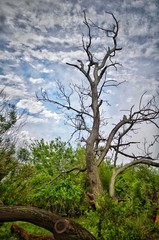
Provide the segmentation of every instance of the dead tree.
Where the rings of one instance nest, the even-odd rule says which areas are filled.
[[[100,128],[105,120],[103,118],[101,122],[101,116],[100,109],[104,100],[101,99],[102,95],[102,91],[108,86],[117,86],[119,83],[108,81],[104,77],[106,73],[108,68],[112,67],[116,67],[119,63],[113,62],[113,58],[118,50],[122,50],[117,45],[117,39],[119,27],[118,22],[115,17],[112,13],[108,13],[113,17],[114,23],[111,29],[102,28],[87,20],[86,14],[84,11],[84,23],[88,32],[87,41],[83,35],[82,39],[82,47],[86,55],[86,61],[77,60],[78,64],[68,63],[68,65],[77,69],[85,76],[86,82],[82,85],[72,84],[71,88],[72,90],[70,94],[67,94],[62,84],[58,82],[58,86],[60,91],[60,95],[62,100],[66,100],[64,104],[63,101],[56,101],[50,98],[45,91],[41,91],[41,95],[37,96],[39,100],[46,101],[56,104],[64,109],[71,111],[75,115],[73,116],[66,115],[71,124],[75,129],[74,134],[73,132],[72,137],[77,131],[81,132],[86,131],[86,136],[83,135],[81,141],[85,142],[86,148],[86,164],[87,172],[92,194],[97,195],[95,194],[103,195],[103,187],[100,178],[98,170],[98,163],[96,160],[96,153],[99,144],[101,140]],[[106,36],[112,40],[112,46],[105,49],[101,60],[97,60],[97,59],[93,52],[91,51],[93,38],[91,34],[91,28],[96,29]],[[80,105],[79,109],[73,107],[71,100],[72,92],[76,92],[79,98]],[[89,106],[85,102],[89,102]]]
[[[108,157],[110,152],[113,152],[112,159],[115,169],[119,154],[129,158],[133,159],[132,165],[139,163],[140,163],[140,159],[150,157],[146,152],[143,156],[136,156],[135,154],[131,156],[126,151],[127,148],[134,144],[138,144],[138,142],[127,141],[126,138],[129,133],[133,133],[135,130],[135,126],[137,126],[144,122],[153,124],[158,128],[157,121],[159,117],[159,109],[157,106],[155,96],[144,105],[142,103],[143,95],[139,102],[139,107],[137,111],[135,111],[133,106],[127,115],[124,115],[120,121],[114,126],[108,135],[103,134],[103,130],[107,124],[107,120],[103,113],[103,109],[108,103],[105,97],[107,87],[118,87],[123,82],[117,82],[113,80],[107,80],[106,75],[108,70],[112,67],[116,69],[119,63],[114,60],[116,53],[122,49],[117,45],[117,40],[119,29],[119,23],[112,13],[108,13],[112,18],[113,22],[112,26],[106,27],[100,26],[87,19],[86,13],[84,11],[84,24],[87,30],[87,36],[82,35],[82,47],[86,58],[83,60],[77,60],[77,63],[67,63],[67,65],[76,69],[85,77],[85,81],[80,84],[71,83],[70,88],[69,94],[65,89],[64,85],[58,82],[58,86],[60,93],[59,100],[55,100],[48,95],[47,92],[42,90],[40,95],[36,97],[42,101],[46,101],[54,104],[61,108],[66,113],[67,123],[74,127],[74,131],[71,137],[78,132],[80,133],[79,137],[81,141],[85,143],[86,149],[86,154],[85,156],[87,173],[90,185],[91,192],[94,196],[103,194],[103,188],[98,169],[104,159]],[[99,58],[98,54],[99,46],[96,45],[96,39],[94,35],[95,30],[101,37],[101,33],[110,42],[110,46],[103,46],[103,55]],[[79,106],[75,107],[72,100],[73,94],[76,94],[79,100]],[[110,186],[112,188],[114,187],[112,179]],[[157,140],[156,135],[155,137],[155,143]],[[113,193],[112,189],[109,193]],[[111,178],[114,179],[114,174]],[[102,49],[102,43],[100,47]]]

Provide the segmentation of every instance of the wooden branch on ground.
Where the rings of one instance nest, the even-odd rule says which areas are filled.
[[[0,222],[24,221],[25,221],[36,225],[44,228],[52,232],[55,240],[96,240],[96,238],[88,231],[80,225],[77,223],[67,218],[64,218],[51,212],[40,209],[34,207],[16,206],[2,206],[4,205],[0,206]]]
[[[30,240],[55,240],[54,236],[53,235],[53,234],[48,235],[44,236],[30,234],[22,228],[15,224],[14,223],[11,227],[11,232],[16,234],[21,238],[19,239]]]

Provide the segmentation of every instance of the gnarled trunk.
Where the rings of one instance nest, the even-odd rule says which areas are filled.
[[[96,196],[102,196],[103,194],[103,187],[99,174],[99,170],[97,166],[92,162],[92,165],[90,169],[87,169],[88,176],[91,189],[93,195]]]
[[[12,206],[0,206],[0,222],[22,221],[24,221],[29,222],[46,229],[53,233],[55,240],[95,240],[96,238],[89,232],[84,228],[78,224],[71,220],[66,218],[63,218],[51,212],[32,207]]]
[[[91,192],[94,196],[94,197],[98,195],[102,196],[103,194],[103,186],[100,178],[99,171],[98,167],[95,161],[94,151],[93,144],[94,146],[94,142],[90,144],[87,143],[86,150],[86,159],[87,169],[88,179],[90,184]]]

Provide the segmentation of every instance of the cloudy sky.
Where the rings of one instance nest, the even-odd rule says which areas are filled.
[[[87,17],[100,26],[104,24],[112,24],[112,20],[106,11],[112,12],[119,21],[119,31],[118,42],[122,50],[117,55],[117,60],[123,65],[116,71],[112,69],[108,73],[110,78],[119,81],[127,81],[118,88],[108,88],[107,93],[107,97],[111,106],[106,111],[107,117],[111,123],[117,122],[123,114],[121,110],[130,108],[133,104],[137,105],[142,94],[146,91],[145,100],[148,99],[158,91],[158,83],[159,69],[158,71],[159,57],[158,51],[159,43],[159,0],[153,0],[86,0],[0,0],[0,89],[5,87],[5,91],[11,100],[15,103],[20,112],[23,108],[28,111],[27,123],[22,130],[23,137],[29,139],[39,139],[43,138],[49,140],[59,136],[64,140],[68,140],[72,129],[65,125],[63,115],[53,105],[37,101],[35,93],[40,91],[41,88],[46,89],[51,96],[56,97],[57,86],[56,81],[59,80],[66,86],[71,82],[78,82],[83,78],[78,71],[67,65],[66,62],[75,63],[77,59],[84,60],[85,57],[81,47],[81,43],[82,33],[85,33],[85,28],[83,24],[83,10],[87,12]],[[106,39],[101,37],[96,36],[96,40],[100,46],[98,54],[102,54],[103,49],[107,47]],[[146,135],[152,135],[155,130],[150,128]],[[73,102],[76,104],[76,97]]]

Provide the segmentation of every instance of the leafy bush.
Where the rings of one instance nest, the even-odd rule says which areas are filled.
[[[14,204],[19,205],[30,205],[35,206],[63,214],[64,215],[78,215],[83,208],[79,209],[83,196],[83,191],[85,180],[80,173],[76,172],[72,172],[68,174],[64,172],[72,168],[77,165],[83,167],[84,149],[79,147],[75,151],[71,146],[67,146],[59,139],[54,140],[49,143],[45,143],[44,140],[38,141],[31,144],[31,149],[30,156],[28,156],[28,150],[27,153],[27,161],[20,161],[20,162],[16,169],[9,174],[4,181],[0,183],[2,190],[2,199],[6,205],[10,205]],[[21,149],[20,156],[25,158],[23,154],[27,152],[23,150],[25,149]]]
[[[19,165],[6,177],[0,182],[1,194],[1,198],[5,204],[10,205],[14,204],[19,205],[31,205],[53,211],[64,216],[72,217],[96,236],[100,240],[115,240],[138,240],[155,239],[159,232],[159,224],[155,225],[152,216],[154,209],[156,209],[158,201],[159,171],[153,168],[144,166],[139,166],[128,170],[123,174],[118,177],[116,184],[116,192],[119,202],[117,203],[111,199],[108,194],[109,183],[113,168],[109,163],[103,162],[100,167],[100,172],[105,191],[105,195],[101,198],[97,199],[100,207],[94,211],[89,208],[89,204],[84,197],[87,190],[87,182],[86,173],[73,172],[65,173],[70,168],[78,167],[84,168],[84,148],[79,147],[75,150],[69,145],[68,147],[58,139],[49,143],[45,143],[44,141],[36,142],[31,146],[31,151],[22,151],[20,156],[23,156],[24,161],[19,161]],[[8,225],[4,224],[1,231],[0,238],[9,240]],[[4,236],[5,226],[6,228],[6,239]],[[27,159],[25,162],[26,156],[27,152]]]

